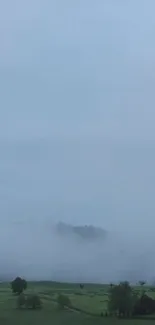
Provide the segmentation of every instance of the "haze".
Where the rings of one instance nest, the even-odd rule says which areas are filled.
[[[154,275],[155,262],[153,258],[155,216],[154,192],[155,186],[155,130],[154,126],[155,114],[154,108],[155,104],[155,48],[154,35],[155,25],[154,16],[155,4],[153,0],[124,1],[120,0],[82,0],[60,0],[54,1],[40,0],[6,0],[0,6],[0,149],[1,156],[0,165],[0,207],[1,235],[0,239],[1,263],[3,270],[13,274],[20,273],[29,278],[56,278],[56,274],[59,279],[91,281],[99,282],[116,281],[134,272],[134,279],[151,279]],[[92,244],[83,245],[69,238],[65,243],[52,232],[53,225],[61,220],[73,224],[92,224],[102,227],[108,231],[109,236],[104,245]],[[67,275],[61,274],[62,266],[65,262]],[[120,253],[122,247],[126,247],[125,254]]]

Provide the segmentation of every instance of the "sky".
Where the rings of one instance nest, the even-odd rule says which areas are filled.
[[[0,151],[1,155],[0,166],[0,215],[1,223],[27,222],[41,222],[47,220],[53,222],[62,221],[74,224],[93,224],[114,231],[139,231],[143,233],[153,231],[155,223],[154,219],[155,209],[154,197],[155,181],[155,130],[154,125],[155,113],[154,109],[155,99],[154,91],[155,83],[155,47],[154,36],[155,24],[154,15],[155,5],[154,0],[116,0],[56,0],[6,0],[0,3]]]

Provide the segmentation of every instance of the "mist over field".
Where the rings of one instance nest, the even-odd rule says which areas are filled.
[[[135,284],[138,280],[154,281],[155,264],[153,257],[154,238],[147,237],[147,242],[137,234],[136,236],[128,233],[112,232],[106,233],[105,238],[88,239],[82,238],[71,231],[68,235],[58,233],[56,225],[46,222],[42,222],[26,223],[3,225],[0,230],[0,266],[1,264],[0,276],[2,280],[9,279],[17,275],[22,276],[29,280],[47,280],[73,282],[93,282],[102,283],[117,282],[123,280],[128,280]]]
[[[88,139],[84,143],[77,140],[59,140],[56,144],[52,141],[4,141],[1,145],[1,163],[0,168],[1,178],[0,191],[1,195],[0,200],[1,223],[0,232],[0,272],[1,278],[11,278],[19,274],[28,279],[39,280],[44,279],[62,281],[102,282],[116,282],[123,279],[135,282],[141,280],[153,281],[155,272],[155,265],[153,251],[155,245],[154,232],[151,222],[152,209],[145,219],[146,202],[153,200],[152,186],[147,193],[146,187],[142,187],[142,182],[147,184],[149,175],[151,181],[151,167],[147,173],[147,178],[144,173],[146,166],[154,166],[154,155],[151,148],[144,146],[137,151],[138,145],[130,146],[123,143],[119,144],[108,141],[96,141],[92,142]],[[83,226],[91,224],[94,226],[103,228],[106,232],[103,240],[90,238],[83,239],[71,230],[66,234],[58,233],[55,226],[61,220],[71,225],[78,225]],[[130,158],[130,169],[128,162]],[[139,198],[143,198],[140,203]]]

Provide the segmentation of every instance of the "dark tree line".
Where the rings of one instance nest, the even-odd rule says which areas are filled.
[[[118,285],[112,286],[110,286],[109,299],[109,303],[108,310],[109,308],[109,313],[114,313],[120,317],[126,317],[142,315],[147,315],[155,313],[155,300],[150,297],[143,291],[141,293],[137,293],[129,284],[128,282],[123,282]]]

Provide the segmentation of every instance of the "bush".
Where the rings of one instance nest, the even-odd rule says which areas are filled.
[[[60,308],[62,309],[66,306],[67,307],[71,307],[71,302],[68,296],[66,295],[60,294],[57,299],[57,302]]]
[[[23,279],[19,277],[16,278],[16,279],[11,282],[11,286],[13,294],[14,293],[21,294],[25,289],[26,291],[27,285],[27,284],[26,280]]]
[[[28,309],[41,309],[42,305],[42,303],[39,296],[35,294],[24,295],[24,293],[22,293],[18,296],[17,303],[18,308],[24,307]]]
[[[35,309],[41,309],[42,305],[42,303],[39,296],[35,294],[30,294],[32,295],[28,295],[26,298],[26,303],[25,301],[26,308]]]

